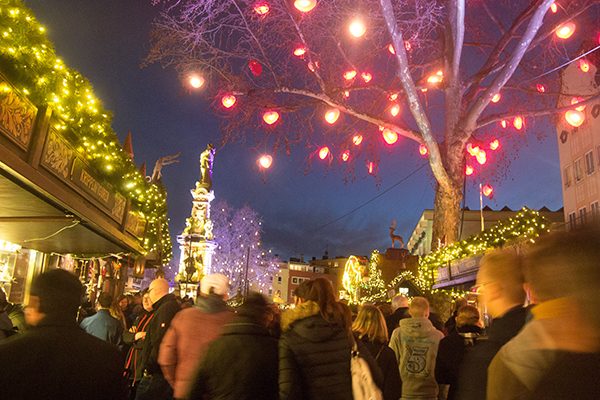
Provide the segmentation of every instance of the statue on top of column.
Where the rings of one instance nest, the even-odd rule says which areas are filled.
[[[200,154],[200,179],[198,187],[205,188],[210,193],[212,186],[212,172],[214,157],[216,151],[213,145],[209,143],[206,150]]]

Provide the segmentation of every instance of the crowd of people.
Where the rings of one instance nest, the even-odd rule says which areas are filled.
[[[384,400],[593,399],[600,391],[600,264],[597,252],[600,247],[600,235],[595,231],[546,234],[524,250],[511,248],[489,251],[481,260],[477,278],[479,297],[476,306],[461,297],[455,301],[452,316],[443,324],[425,297],[415,297],[409,302],[402,294],[381,305],[364,304],[356,310],[337,300],[331,282],[321,276],[304,282],[295,289],[295,306],[283,312],[260,294],[251,292],[235,310],[227,304],[228,278],[218,273],[202,277],[195,304],[171,294],[167,280],[158,277],[147,288],[131,299],[100,293],[96,309],[81,303],[83,288],[77,277],[61,269],[43,273],[32,282],[29,304],[24,310],[8,301],[0,291],[0,398],[9,400],[24,399],[212,399],[351,400],[357,398],[353,357],[361,357],[370,372],[370,378]],[[484,309],[492,322],[484,327],[480,309]]]

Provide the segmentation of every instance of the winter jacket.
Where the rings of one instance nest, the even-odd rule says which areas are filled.
[[[460,327],[455,327],[448,337],[442,338],[439,344],[436,360],[435,369],[435,379],[438,384],[443,384],[450,385],[447,400],[456,400],[457,381],[459,373],[464,365],[464,359],[467,353],[473,349],[476,344],[481,343],[476,339],[482,334],[482,329],[474,325],[467,325]]]
[[[378,341],[371,341],[368,336],[363,336],[360,340],[365,347],[375,359],[381,370],[384,378],[383,387],[381,388],[384,400],[397,400],[401,397],[402,391],[402,383],[399,372],[398,363],[394,351],[389,347],[387,343],[382,343]]]
[[[187,398],[191,385],[199,364],[210,342],[221,336],[224,325],[232,321],[235,315],[219,295],[212,295],[205,297],[199,297],[196,305],[178,313],[173,320],[162,342],[158,359],[165,377],[169,382],[174,391],[174,398]]]
[[[147,334],[143,341],[142,358],[144,362],[143,370],[149,375],[156,374],[163,374],[158,361],[160,345],[175,315],[181,308],[179,304],[176,300],[174,294],[167,294],[153,304],[154,315],[152,319],[148,324],[146,330]]]
[[[307,301],[284,313],[282,317],[282,334],[279,344],[279,391],[281,400],[295,399],[304,400],[352,400],[352,381],[350,369],[351,350],[352,346],[349,335],[349,329],[334,322],[329,322],[324,319],[317,304],[311,301]],[[368,350],[358,340],[357,344],[359,353],[369,364],[375,382],[379,387],[383,386],[382,372]]]
[[[525,307],[520,306],[516,306],[507,311],[502,317],[494,318],[490,326],[486,331],[486,336],[478,338],[476,346],[471,349],[465,356],[462,366],[458,374],[455,391],[456,399],[463,400],[480,400],[486,398],[487,372],[490,363],[501,347],[514,337],[523,328],[528,313]]]
[[[134,383],[141,380],[143,376],[143,370],[142,368],[144,364],[142,357],[142,352],[144,340],[140,339],[136,340],[135,337],[137,332],[146,332],[147,327],[153,316],[153,312],[148,312],[144,311],[144,314],[137,318],[133,326],[134,332],[126,331],[123,335],[123,339],[125,343],[131,346],[126,358],[125,368],[129,373],[130,378],[133,384]]]
[[[270,335],[266,327],[258,324],[251,319],[240,317],[223,326],[223,335],[209,345],[199,369],[194,379],[188,400],[202,400],[205,394],[212,400],[278,400],[278,341]]]
[[[399,325],[400,320],[406,318],[410,318],[410,313],[409,315],[408,307],[400,307],[395,310],[392,314],[385,317],[388,333],[388,338],[391,338],[393,332]]]
[[[600,345],[600,334],[589,322],[588,317],[581,315],[578,309],[576,299],[562,298],[541,303],[531,309],[534,319],[526,325],[520,333],[502,347],[488,368],[487,399],[493,400],[530,399],[545,375],[557,364],[559,357],[569,353],[582,356],[597,352]]]
[[[75,316],[59,315],[47,315],[36,326],[29,329],[25,334],[17,335],[0,344],[0,397],[4,400],[44,400],[67,399],[105,400],[122,400],[126,397],[125,384],[123,377],[123,358],[116,346],[86,333],[77,325]]]
[[[435,368],[435,363],[439,342],[445,336],[434,327],[430,320],[426,318],[410,318],[401,320],[399,329],[394,330],[389,346],[394,350],[398,361],[402,383],[402,398],[429,399],[435,399],[438,394],[438,386],[434,376]]]
[[[113,317],[111,315],[108,309],[100,309],[97,313],[92,316],[85,318],[80,325],[86,332],[92,335],[115,345],[121,350],[123,347],[123,327],[122,323]]]
[[[5,311],[0,311],[0,341],[1,341],[14,334],[16,331],[13,330],[13,324],[8,315]]]

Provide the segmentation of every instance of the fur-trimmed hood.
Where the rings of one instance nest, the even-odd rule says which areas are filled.
[[[329,323],[321,314],[318,304],[312,301],[307,301],[290,310],[286,311],[282,316],[282,330],[284,333],[288,331],[298,335],[311,342],[323,342],[331,340],[345,330],[344,328],[334,321],[332,316]]]
[[[312,316],[320,314],[320,309],[317,303],[313,301],[307,301],[298,305],[294,308],[286,311],[282,314],[281,325],[282,331],[287,331],[293,323],[299,320]]]

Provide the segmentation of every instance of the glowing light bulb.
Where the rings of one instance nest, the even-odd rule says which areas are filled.
[[[396,104],[397,105],[392,106],[390,110],[391,115],[395,117],[396,116],[397,116],[400,110],[400,106]]]
[[[363,136],[361,135],[355,135],[352,140],[354,145],[356,146],[360,145],[363,139]]]
[[[492,141],[489,146],[491,150],[495,150],[498,149],[499,145],[499,141],[497,139],[493,141]]]
[[[557,7],[556,3],[552,3],[550,7],[550,8],[552,12],[552,13],[556,13],[558,11],[558,7]]]
[[[306,48],[302,47],[299,47],[295,49],[293,53],[294,55],[300,57],[306,53]]]
[[[590,65],[588,61],[584,59],[580,59],[579,62],[579,68],[584,72],[588,72],[590,68]]]
[[[388,51],[392,54],[396,54],[395,50],[393,46],[393,44],[389,44],[388,49]]]
[[[482,192],[484,196],[488,197],[489,196],[493,193],[493,189],[492,186],[488,185],[484,185],[482,188]]]
[[[339,109],[334,108],[326,112],[325,117],[326,121],[330,124],[331,124],[335,123],[338,119],[340,115],[340,113]]]
[[[541,93],[544,93],[546,91],[546,87],[543,84],[537,83],[536,86],[537,91]]]
[[[366,31],[366,27],[362,21],[358,19],[353,21],[352,21],[349,26],[350,33],[354,36],[358,38],[364,35]]]
[[[265,155],[261,157],[260,156],[259,163],[261,167],[266,169],[270,167],[272,163],[273,159],[271,155]]]
[[[507,126],[507,121],[505,120],[501,120],[501,124],[502,128],[506,128]]]
[[[419,153],[424,156],[428,153],[428,150],[426,146],[422,144],[419,147]]]
[[[394,93],[390,95],[389,98],[391,101],[395,101],[398,97],[398,93]]]
[[[320,159],[323,160],[329,155],[329,151],[328,147],[322,147],[319,151],[319,153],[318,154]]]
[[[263,114],[263,119],[267,124],[271,125],[275,123],[279,118],[279,113],[275,111],[268,111]]]
[[[351,151],[348,150],[344,151],[341,155],[341,159],[345,162],[349,160],[350,156],[350,152]]]
[[[562,39],[566,39],[572,36],[576,28],[576,25],[572,22],[568,22],[562,25],[561,25],[557,28],[555,32],[556,36]]]
[[[233,95],[227,95],[222,98],[222,103],[225,108],[231,108],[236,102],[236,97]]]
[[[197,76],[192,76],[189,81],[191,86],[195,88],[199,88],[203,85],[205,81],[203,77]]]
[[[357,75],[357,71],[355,70],[348,70],[350,71],[346,71],[343,76],[347,80],[351,80]]]
[[[398,139],[398,134],[395,132],[387,128],[385,128],[382,134],[384,139],[386,143],[391,144],[389,145],[396,143],[396,142]]]
[[[523,126],[523,121],[522,117],[516,117],[513,122],[513,126],[518,130],[521,130]]]
[[[316,0],[296,0],[294,3],[295,8],[303,12],[308,12],[312,10],[316,5]]]
[[[262,15],[264,15],[268,13],[270,9],[269,5],[266,3],[256,3],[254,6],[254,10],[257,14]]]
[[[362,74],[361,72],[361,76],[365,83],[367,83],[372,80],[372,74],[371,74],[367,72],[363,72]]]
[[[441,82],[441,78],[440,77],[436,75],[432,75],[427,78],[427,82],[430,83],[437,83]]]
[[[494,103],[496,103],[500,100],[501,96],[499,93],[496,93],[493,97],[491,101]]]
[[[409,41],[404,41],[404,43],[406,51],[410,51],[411,49],[411,45]]]
[[[468,165],[467,165],[465,169],[465,174],[468,176],[472,175],[474,172],[474,168],[472,166]]]
[[[476,156],[479,152],[480,150],[478,146],[474,147],[473,147],[471,143],[467,143],[466,148],[467,152],[472,156]]]
[[[565,114],[565,118],[567,122],[571,125],[575,127],[582,125],[585,120],[585,116],[584,115],[581,111],[573,110],[568,110]]]
[[[580,97],[575,97],[571,99],[571,105],[573,105],[584,101],[584,98]],[[577,111],[582,111],[587,107],[585,106],[581,106],[576,108]]]
[[[373,162],[368,162],[367,165],[368,170],[369,174],[373,174],[375,169],[375,166]]]

